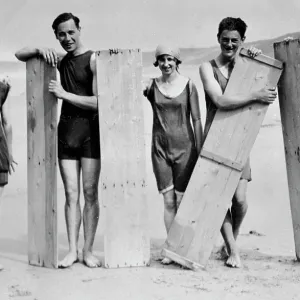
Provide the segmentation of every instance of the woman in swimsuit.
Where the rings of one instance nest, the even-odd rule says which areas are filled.
[[[155,79],[151,79],[144,91],[144,95],[150,101],[153,111],[152,150],[152,162],[159,192],[163,195],[164,201],[164,220],[167,233],[168,233],[182,199],[184,193],[197,160],[202,144],[202,128],[200,114],[198,94],[195,84],[188,78],[180,74],[178,70],[181,62],[179,49],[175,48],[171,48],[160,44],[156,49],[154,66],[159,68],[161,72],[161,76]],[[167,258],[163,258],[162,263],[167,264],[172,262]],[[193,126],[191,125],[190,118],[192,116]]]

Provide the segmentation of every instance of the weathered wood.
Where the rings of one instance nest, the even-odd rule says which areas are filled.
[[[202,157],[210,159],[214,161],[230,167],[239,171],[240,171],[243,169],[243,165],[239,164],[241,163],[237,163],[234,161],[232,161],[226,158],[215,154],[204,149],[202,149],[200,154],[201,156]]]
[[[207,153],[214,153],[215,157],[222,157],[228,161],[215,161],[214,157],[207,158],[200,155],[179,209],[169,232],[165,246],[167,258],[175,259],[168,253],[172,252],[187,260],[194,262],[205,267],[217,238],[222,224],[241,175],[241,171],[234,167],[238,165],[244,166],[257,136],[268,106],[264,104],[256,103],[234,110],[223,111],[218,110],[205,141],[202,152]],[[261,89],[265,86],[276,86],[281,73],[280,69],[269,64],[261,63],[261,59],[253,59],[245,55],[239,55],[225,92],[227,94],[245,93]],[[235,166],[231,166],[227,162],[234,162]],[[174,260],[180,264],[180,260]]]
[[[105,221],[104,240],[105,267],[110,268],[132,266],[144,266],[149,264],[150,256],[150,241],[148,231],[147,205],[145,188],[146,180],[145,146],[144,135],[144,123],[142,101],[142,55],[140,50],[119,50],[117,51],[102,51],[97,53],[97,80],[99,117],[100,127],[101,161],[102,166],[100,179],[101,181],[100,196],[102,200]]]
[[[279,69],[282,69],[282,62],[274,59],[265,55],[260,55],[256,57],[255,60],[269,65],[275,67]],[[247,50],[248,49],[242,48],[240,52],[240,55],[249,57],[249,58],[251,57]]]
[[[293,40],[289,42],[274,43],[274,48],[275,58],[283,62],[285,67],[279,82],[278,89],[282,128],[284,142],[286,163],[289,191],[293,228],[297,261],[300,261],[300,40]]]
[[[29,264],[38,266],[42,266],[52,268],[57,268],[58,263],[57,250],[57,220],[56,161],[56,142],[57,100],[54,95],[48,92],[48,87],[50,79],[56,79],[56,70],[48,65],[42,60],[34,58],[26,62],[27,74],[26,72],[27,88],[27,145],[28,155],[27,168],[28,172],[27,176],[28,188],[28,254]]]

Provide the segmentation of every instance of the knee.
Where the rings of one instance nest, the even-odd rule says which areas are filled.
[[[65,190],[66,202],[70,204],[71,203],[77,203],[79,198],[79,191],[77,186],[76,185],[68,184],[65,186]]]
[[[83,187],[83,191],[84,197],[87,202],[94,202],[98,200],[98,186],[95,184],[84,184]]]
[[[176,199],[174,197],[170,197],[164,196],[164,205],[166,210],[171,211],[176,210],[177,205],[176,204]]]
[[[176,192],[176,199],[177,209],[179,207],[182,201],[183,195],[183,193]]]
[[[247,208],[248,206],[246,194],[244,191],[236,191],[236,192],[233,199],[233,205],[236,207],[240,207]]]

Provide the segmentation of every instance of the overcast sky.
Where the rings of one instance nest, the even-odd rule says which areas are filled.
[[[240,17],[248,24],[247,41],[276,37],[289,32],[300,31],[300,0],[255,0],[249,1],[239,0],[108,0],[15,0],[0,0],[1,5],[0,18],[0,54],[2,59],[8,59],[13,58],[13,53],[22,46],[47,46],[61,49],[51,29],[52,20],[61,12],[72,12],[80,18],[82,30],[82,38],[85,45],[94,50],[109,48],[141,48],[145,50],[154,49],[160,42],[175,44],[181,47],[204,47],[216,45],[216,36],[218,24],[222,18],[227,16]]]

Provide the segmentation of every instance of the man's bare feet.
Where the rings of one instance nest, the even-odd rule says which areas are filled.
[[[221,261],[222,260],[228,259],[229,255],[228,250],[227,252],[227,248],[225,244],[224,244],[218,249],[217,253],[220,257]]]
[[[83,250],[83,263],[87,266],[91,268],[94,268],[101,267],[101,263],[99,259],[94,256],[91,251],[85,252]]]
[[[174,262],[172,260],[166,257],[161,260],[161,264],[166,265],[172,264]]]
[[[71,266],[75,263],[78,262],[78,253],[76,252],[69,252],[64,258],[63,260],[59,262],[58,267],[61,268],[67,268]]]
[[[240,258],[238,251],[232,251],[229,257],[226,262],[226,265],[233,268],[240,268],[242,266]]]

